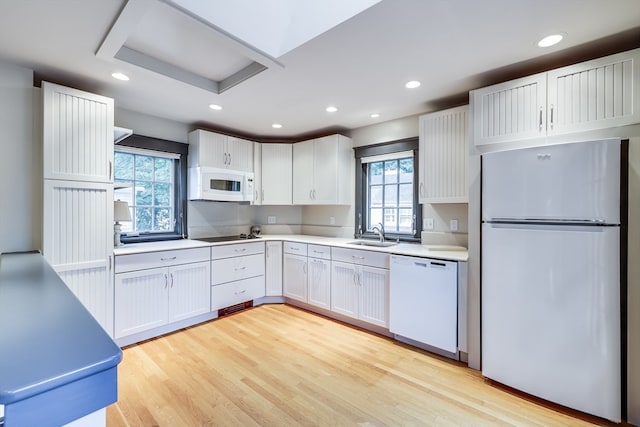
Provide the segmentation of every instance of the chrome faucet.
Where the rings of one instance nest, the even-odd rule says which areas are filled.
[[[383,224],[379,222],[371,228],[371,231],[377,234],[378,234],[381,243],[385,242],[384,241],[384,228]]]

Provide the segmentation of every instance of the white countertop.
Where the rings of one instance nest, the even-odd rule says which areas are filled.
[[[388,247],[362,246],[347,243],[356,240],[352,238],[343,238],[303,235],[262,235],[260,240],[241,240],[211,243],[190,239],[155,242],[127,244],[114,249],[114,256],[140,253],[179,249],[184,249],[250,242],[271,240],[290,241],[312,244],[324,245],[388,253],[400,255],[422,257],[464,262],[468,261],[468,252],[465,248],[445,245],[423,245],[416,243],[401,243]]]

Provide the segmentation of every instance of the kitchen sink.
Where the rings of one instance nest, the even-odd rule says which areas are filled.
[[[388,241],[383,242],[371,240],[355,240],[357,241],[347,242],[347,244],[352,245],[364,246],[381,247],[388,247],[397,245],[397,243],[395,242],[386,242]]]

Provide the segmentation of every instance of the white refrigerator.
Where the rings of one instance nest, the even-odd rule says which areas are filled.
[[[547,400],[617,422],[621,421],[621,299],[621,141],[617,139],[543,146],[484,154],[482,158],[481,324],[482,354],[482,374],[488,378]]]

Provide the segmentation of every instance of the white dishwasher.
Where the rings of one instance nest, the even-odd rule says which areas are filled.
[[[390,332],[400,336],[444,350],[451,353],[457,353],[457,262],[415,257],[392,255],[390,261],[390,285],[389,318]]]

